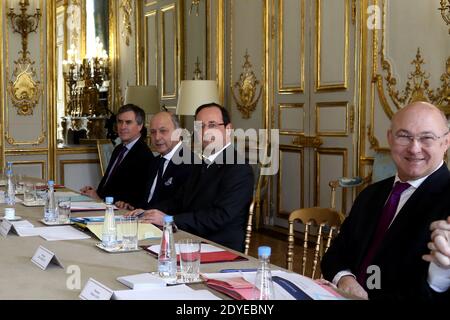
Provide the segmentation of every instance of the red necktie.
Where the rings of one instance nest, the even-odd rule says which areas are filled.
[[[360,267],[357,275],[357,279],[360,284],[365,288],[365,283],[367,276],[367,268],[371,263],[374,257],[377,252],[385,234],[395,215],[401,195],[404,191],[410,187],[410,184],[397,181],[384,207],[379,221],[371,243],[368,249],[365,257]]]

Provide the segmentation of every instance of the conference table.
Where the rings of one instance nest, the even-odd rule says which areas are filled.
[[[155,272],[157,268],[157,260],[154,256],[143,250],[137,252],[119,253],[108,253],[94,246],[101,241],[91,234],[92,238],[83,240],[47,241],[39,236],[31,237],[20,237],[11,231],[6,238],[0,236],[0,299],[79,299],[79,294],[90,277],[113,290],[124,290],[128,288],[116,280],[116,277],[149,272]],[[39,268],[30,261],[40,245],[53,252],[63,265],[63,268],[51,264],[45,271]],[[258,260],[250,256],[244,256],[249,260],[232,262],[201,264],[201,272],[216,272],[224,268],[257,268]],[[30,222],[36,227],[45,227],[39,220],[43,218],[44,207],[27,207],[18,202],[15,206],[16,215]],[[228,297],[214,290],[210,290],[204,283],[188,285],[194,289],[207,289],[219,298],[228,299]],[[194,235],[178,230],[174,235],[175,240],[185,238],[199,238]],[[88,216],[103,215],[103,211],[72,213],[72,216]],[[139,241],[139,246],[159,244],[159,239]],[[0,216],[3,216],[5,205],[0,203]],[[205,242],[211,243],[217,246],[222,247],[205,239],[200,239]],[[117,214],[124,214],[125,210],[119,210]],[[275,269],[282,269],[276,266],[271,265]],[[75,277],[80,276],[78,283]]]

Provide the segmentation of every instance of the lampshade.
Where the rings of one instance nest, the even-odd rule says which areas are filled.
[[[217,85],[216,81],[212,80],[185,80],[181,82],[179,90],[178,103],[177,102],[176,115],[195,115],[195,112],[198,107],[204,104],[211,103],[219,103],[219,97]]]
[[[151,86],[127,86],[125,93],[125,104],[129,103],[134,104],[138,106],[144,110],[146,114],[157,114],[160,110],[160,105],[158,91],[156,86],[149,85]]]

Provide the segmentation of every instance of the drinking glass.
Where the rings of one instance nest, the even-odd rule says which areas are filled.
[[[200,271],[201,243],[199,240],[191,239],[183,239],[178,242],[180,257],[180,269],[181,275],[183,282],[194,282],[199,280]]]

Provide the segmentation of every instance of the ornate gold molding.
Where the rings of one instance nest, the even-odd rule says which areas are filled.
[[[445,3],[446,1],[444,0],[440,0],[440,8],[437,9],[441,11],[442,20],[443,19],[447,26],[448,25],[450,24],[450,0],[447,0],[447,4]],[[449,35],[450,33],[450,27],[449,29]]]
[[[255,110],[261,96],[262,92],[262,87],[259,80],[258,81],[252,69],[252,65],[249,60],[249,55],[247,50],[245,56],[244,54],[245,61],[242,67],[245,71],[240,74],[239,79],[231,88],[233,98],[237,105],[238,110],[240,111],[244,119],[249,119],[251,113]],[[237,87],[239,94],[239,100],[236,96],[234,91]],[[258,95],[256,95],[258,85],[260,86]]]
[[[19,2],[21,14],[16,14],[12,6],[7,14],[10,21],[10,25],[13,33],[20,33],[22,40],[22,49],[19,53],[20,57],[14,61],[14,69],[13,76],[16,79],[11,79],[7,86],[7,90],[10,96],[12,103],[17,109],[18,115],[33,115],[33,109],[38,102],[43,90],[40,82],[34,79],[36,72],[33,66],[36,63],[29,57],[28,44],[28,35],[37,31],[41,16],[40,9],[36,8],[36,13],[32,15],[28,14],[29,0],[22,0]]]
[[[391,64],[385,59],[384,55],[381,56],[382,69],[387,73],[384,78],[387,84],[388,92],[397,109],[399,109],[406,104],[418,101],[426,101],[432,103],[441,108],[446,114],[450,114],[450,56],[446,62],[446,69],[440,78],[441,82],[441,87],[435,90],[430,88],[429,80],[430,74],[423,70],[422,67],[425,63],[419,47],[416,54],[415,59],[411,63],[414,67],[414,71],[410,72],[405,88],[401,93],[397,88],[397,79],[393,76]],[[377,74],[378,90],[381,97],[383,93],[383,87],[379,80],[383,79]],[[386,114],[391,118],[393,114],[392,110]]]
[[[304,148],[316,148],[320,147],[323,143],[323,141],[320,137],[300,135],[292,139],[292,144],[295,145],[300,146]]]
[[[130,38],[132,35],[131,17],[133,12],[133,7],[131,1],[132,0],[122,0],[120,7],[122,9],[123,17],[123,21],[122,19],[123,25],[122,36],[125,38],[125,42],[128,47],[130,43]]]

